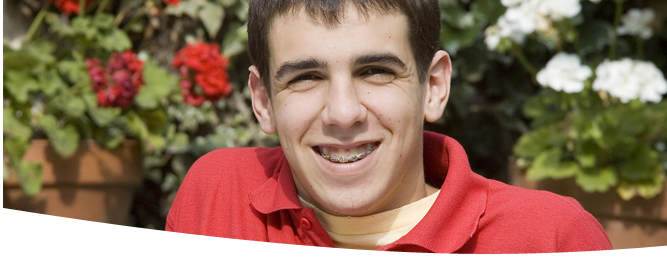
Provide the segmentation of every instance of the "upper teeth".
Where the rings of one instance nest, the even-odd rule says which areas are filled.
[[[363,158],[373,152],[376,146],[371,146],[370,144],[366,146],[366,150],[360,153],[356,153],[358,149],[354,148],[350,150],[350,155],[347,155],[343,149],[341,149],[338,156],[334,155],[327,155],[325,149],[320,153],[322,157],[336,163],[347,163],[357,161]]]

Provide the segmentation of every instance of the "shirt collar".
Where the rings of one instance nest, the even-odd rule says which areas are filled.
[[[269,179],[250,194],[250,202],[255,209],[261,213],[266,214],[285,209],[298,209],[303,207],[299,201],[291,173],[291,170],[282,150],[279,147],[274,150],[270,150],[271,158],[275,157],[279,159],[276,166],[272,169],[273,173]],[[258,155],[259,161],[265,161],[269,159]],[[266,172],[271,172],[270,169]]]
[[[440,134],[424,131],[424,165],[427,182],[437,186],[441,185],[441,190],[433,206],[420,223],[406,235],[395,242],[380,248],[380,250],[402,250],[429,251],[439,253],[451,253],[461,248],[472,236],[477,228],[479,220],[486,208],[487,186],[484,178],[472,172],[465,152],[460,144],[453,139]],[[298,209],[303,208],[298,198],[289,165],[282,150],[271,150],[273,157],[279,158],[271,176],[267,181],[250,194],[251,203],[255,209],[261,213],[266,214],[285,209]]]
[[[406,250],[424,251],[423,249],[437,253],[452,253],[461,248],[473,235],[477,229],[478,223],[486,208],[488,187],[485,178],[475,174],[471,169],[465,152],[460,144],[453,139],[446,136],[426,131],[424,135],[424,160],[426,179],[430,179],[441,185],[441,190],[432,208],[415,228],[402,238],[393,243],[383,247],[379,250]],[[413,248],[408,246],[419,246]]]

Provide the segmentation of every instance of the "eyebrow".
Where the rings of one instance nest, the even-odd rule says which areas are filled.
[[[313,57],[308,59],[295,61],[289,61],[282,64],[279,68],[276,73],[275,79],[279,80],[286,75],[293,72],[302,70],[306,69],[321,68],[326,68],[326,63],[316,60]]]
[[[386,63],[393,64],[399,67],[403,70],[406,70],[407,68],[406,64],[397,56],[391,53],[381,53],[375,54],[365,55],[355,58],[353,62],[355,66],[358,66],[366,64],[377,63]]]
[[[276,72],[275,80],[279,80],[284,77],[284,76],[293,72],[307,69],[320,68],[326,68],[327,63],[311,58],[294,61],[289,61],[282,64]],[[380,53],[376,54],[363,55],[355,58],[353,60],[354,66],[376,63],[388,63],[399,67],[403,70],[407,69],[406,65],[397,55],[390,53]]]

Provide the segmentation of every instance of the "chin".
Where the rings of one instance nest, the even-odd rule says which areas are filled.
[[[373,197],[368,195],[358,194],[351,192],[341,192],[337,193],[334,193],[332,198],[329,198],[329,202],[319,204],[326,209],[324,210],[334,215],[355,216],[362,216],[367,215],[371,213],[373,208],[379,201],[377,197]],[[338,196],[346,196],[343,198]]]

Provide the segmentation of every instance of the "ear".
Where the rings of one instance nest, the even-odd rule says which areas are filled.
[[[425,115],[425,120],[432,122],[436,121],[442,116],[448,100],[450,92],[451,77],[452,73],[451,61],[448,53],[440,49],[434,56],[429,69],[425,97],[424,111]]]
[[[273,117],[273,112],[269,93],[262,80],[257,68],[254,65],[249,68],[250,73],[248,83],[251,95],[251,99],[253,111],[260,125],[260,127],[266,134],[272,134],[276,132],[276,126]]]

